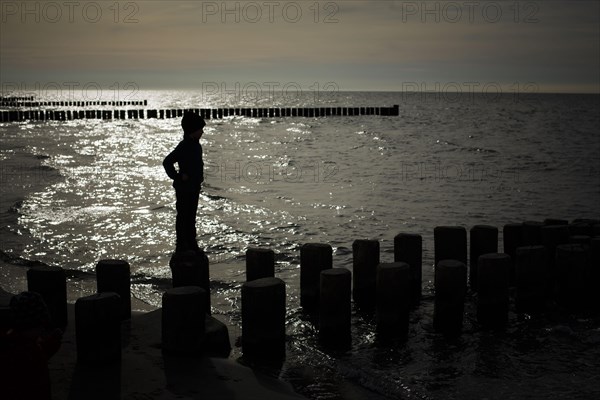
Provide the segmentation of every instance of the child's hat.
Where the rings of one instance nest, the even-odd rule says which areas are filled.
[[[182,119],[181,124],[185,134],[187,135],[192,133],[204,127],[206,124],[203,118],[197,114],[190,112],[185,112]]]

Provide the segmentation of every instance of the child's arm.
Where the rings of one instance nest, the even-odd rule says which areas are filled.
[[[173,180],[176,180],[180,177],[174,165],[178,161],[179,145],[170,154],[166,156],[163,162],[163,166],[168,176]]]

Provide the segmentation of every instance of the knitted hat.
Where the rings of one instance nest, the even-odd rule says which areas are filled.
[[[206,124],[203,118],[197,114],[190,112],[185,112],[181,121],[181,124],[185,135],[188,135],[204,127]]]
[[[10,311],[14,327],[20,329],[27,329],[47,324],[50,320],[50,316],[46,305],[41,295],[35,292],[23,292],[12,297],[10,304]]]

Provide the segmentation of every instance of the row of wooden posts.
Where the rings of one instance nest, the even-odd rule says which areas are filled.
[[[483,328],[501,329],[507,324],[509,309],[509,287],[516,287],[515,306],[517,312],[533,313],[542,311],[551,298],[570,310],[594,307],[600,310],[600,222],[592,220],[565,221],[553,220],[507,224],[503,228],[504,253],[498,253],[498,228],[486,225],[476,225],[469,230],[470,248],[467,259],[467,230],[460,226],[439,226],[434,229],[435,266],[434,283],[435,291],[433,325],[436,331],[449,335],[457,335],[461,333],[468,282],[477,295],[477,319]],[[328,243],[306,243],[300,248],[300,304],[306,312],[318,314],[319,335],[324,345],[346,348],[351,344],[351,298],[359,309],[375,310],[377,334],[383,337],[407,337],[409,330],[409,312],[420,303],[422,281],[422,236],[417,234],[401,233],[394,237],[394,262],[380,262],[380,248],[378,240],[356,240],[353,244],[353,271],[343,268],[333,268],[333,250]],[[242,349],[244,356],[255,358],[281,359],[285,354],[286,285],[283,280],[274,277],[275,253],[270,249],[249,248],[246,253],[246,281],[241,287]],[[120,356],[119,336],[121,320],[131,317],[130,266],[125,260],[102,260],[96,267],[98,294],[77,299],[75,312],[78,356],[80,360],[96,362]],[[170,261],[174,289],[166,290],[162,299],[162,350],[186,354],[200,351],[205,328],[202,316],[210,313],[209,260],[203,252],[188,251],[174,254]],[[50,308],[53,319],[58,326],[67,325],[65,273],[59,267],[35,267],[27,271],[29,290],[41,293]]]
[[[36,98],[33,96],[10,96],[4,97],[6,96],[0,96],[0,102],[7,102],[26,101],[32,101]]]
[[[76,107],[99,106],[147,106],[147,100],[123,101],[33,101],[33,98],[29,99],[25,98],[7,98],[3,99],[0,99],[0,107]],[[26,99],[28,101],[22,101]]]
[[[197,114],[206,119],[219,119],[232,116],[239,116],[257,118],[296,117],[319,117],[372,115],[379,116],[399,116],[399,105],[391,107],[331,107],[309,108],[236,108],[181,109],[149,110],[139,109],[117,110],[26,110],[0,111],[0,122],[19,122],[31,120],[36,121],[61,121],[87,119],[100,119],[104,120],[121,119],[133,119],[156,118],[160,119],[182,117],[184,112],[189,111]]]

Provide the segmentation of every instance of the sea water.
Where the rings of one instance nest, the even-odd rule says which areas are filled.
[[[449,341],[432,332],[433,230],[435,226],[489,224],[501,228],[504,224],[526,220],[600,218],[600,95],[452,95],[354,92],[265,99],[258,103],[237,97],[214,97],[187,91],[141,91],[138,98],[148,100],[148,106],[124,108],[169,109],[224,107],[277,107],[400,106],[399,117],[361,116],[314,118],[260,118],[230,117],[208,120],[201,143],[204,149],[205,179],[198,212],[198,244],[206,250],[211,264],[213,312],[241,331],[240,287],[245,279],[244,253],[249,246],[274,249],[277,275],[287,283],[287,359],[282,369],[275,372],[309,398],[459,398],[599,398],[600,323],[590,316],[525,316],[511,313],[507,331],[495,334],[478,329],[473,302],[467,303],[464,332],[457,341]],[[33,260],[69,269],[72,281],[92,280],[95,263],[102,258],[127,259],[132,267],[132,295],[157,306],[170,281],[169,259],[174,249],[175,195],[161,162],[182,138],[180,118],[167,119],[38,121],[0,124],[0,155],[3,183],[22,182],[24,196],[1,211],[0,249],[4,260]],[[299,247],[307,242],[331,243],[334,267],[352,268],[352,241],[367,238],[380,240],[382,262],[393,262],[393,237],[402,231],[423,235],[423,302],[412,314],[408,341],[383,346],[377,342],[372,316],[353,312],[353,349],[343,354],[330,353],[319,347],[314,320],[302,313],[299,304]]]

